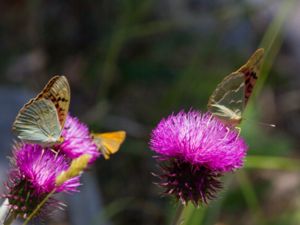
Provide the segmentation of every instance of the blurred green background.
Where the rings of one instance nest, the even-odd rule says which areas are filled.
[[[32,98],[54,74],[65,74],[68,78],[72,92],[71,113],[90,126],[93,131],[110,131],[122,129],[127,131],[128,136],[120,151],[109,160],[99,159],[90,172],[96,184],[94,201],[100,202],[93,214],[86,216],[87,224],[143,224],[147,225],[169,224],[176,208],[176,201],[161,196],[161,190],[152,183],[158,180],[150,174],[157,171],[153,154],[148,148],[149,134],[161,118],[179,110],[194,108],[205,111],[208,98],[216,86],[226,75],[239,68],[258,47],[265,47],[267,55],[256,94],[247,110],[241,133],[250,147],[245,169],[224,178],[225,188],[210,205],[195,209],[190,205],[184,212],[185,224],[226,225],[232,224],[251,225],[255,224],[286,225],[300,224],[300,165],[298,160],[300,143],[300,77],[298,73],[300,60],[300,1],[260,0],[218,0],[214,1],[196,0],[139,0],[65,1],[13,0],[0,2],[0,90],[30,90]],[[46,224],[75,224],[71,202],[65,212],[54,222],[49,220]],[[274,123],[278,127],[272,128],[257,122]],[[88,206],[92,201],[84,201],[77,210]],[[1,158],[5,158],[10,149],[4,149]],[[17,104],[5,97],[7,105]],[[11,132],[8,128],[1,130],[2,134]],[[26,100],[14,107],[20,108]],[[15,116],[17,111],[8,112]]]

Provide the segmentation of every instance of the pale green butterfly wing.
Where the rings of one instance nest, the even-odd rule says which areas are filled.
[[[245,64],[241,68],[227,76],[224,79],[217,87],[209,99],[208,105],[208,109],[212,114],[216,116],[222,120],[226,123],[234,126],[238,125],[242,119],[242,114],[252,93],[254,87],[259,76],[260,67],[263,61],[264,49],[261,48],[256,50]]]
[[[60,141],[61,131],[62,129],[60,123],[55,105],[49,100],[43,98],[34,101],[30,104],[21,109],[17,116],[12,129],[19,139],[25,142],[39,144],[43,146],[50,146]]]
[[[239,124],[242,118],[242,113],[245,107],[244,94],[245,96],[245,78],[243,73],[238,72],[234,72],[226,77],[224,79],[217,87],[209,99],[208,105],[208,109],[212,114],[216,116],[222,120],[231,124],[235,125]]]

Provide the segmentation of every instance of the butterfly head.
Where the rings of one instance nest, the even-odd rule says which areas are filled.
[[[64,142],[64,137],[61,136],[58,138],[50,136],[49,136],[48,140],[44,142],[40,143],[37,143],[45,147],[49,147],[57,145],[62,144],[63,140]]]
[[[60,137],[57,142],[59,142],[56,144],[60,144],[66,139],[62,136],[60,136]]]

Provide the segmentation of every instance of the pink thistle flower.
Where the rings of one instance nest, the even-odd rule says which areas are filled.
[[[62,192],[75,192],[80,184],[79,181],[79,177],[75,177],[68,180],[58,187],[55,185],[56,177],[62,172],[68,169],[69,166],[63,155],[57,155],[49,149],[43,149],[40,145],[34,144],[24,144],[22,145],[16,145],[13,154],[12,162],[13,164],[13,171],[10,173],[9,182],[7,186],[9,192],[2,197],[8,198],[10,207],[15,214],[25,217],[31,214],[36,207],[50,192],[55,191],[55,193]],[[46,208],[50,205],[57,201],[53,199],[49,200]]]
[[[62,133],[62,137],[63,135],[64,139],[63,143],[58,146],[58,150],[59,150],[71,159],[75,159],[83,154],[87,154],[91,155],[90,163],[94,162],[100,154],[100,153],[90,134],[88,127],[83,123],[82,123],[75,117],[68,115]]]
[[[62,172],[68,169],[69,166],[64,156],[60,155],[57,155],[49,149],[43,149],[40,145],[34,144],[24,144],[18,149],[14,149],[14,158],[17,170],[21,178],[28,180],[37,194],[44,193],[49,193],[55,188],[56,188],[56,192],[73,192],[77,190],[76,188],[80,185],[79,181],[79,177],[72,178],[64,183],[58,187],[55,187],[55,181],[56,177]]]
[[[236,130],[229,128],[223,123],[208,113],[202,114],[196,111],[190,111],[186,113],[182,111],[176,115],[172,114],[167,119],[163,119],[152,132],[150,143],[150,148],[163,157],[175,158],[179,158],[194,165],[200,166],[204,166],[214,171],[225,172],[240,168],[243,164],[243,160],[246,155],[247,150],[247,146]]]
[[[200,203],[207,203],[207,201],[215,197],[217,190],[221,188],[221,183],[218,178],[225,172],[232,171],[241,167],[247,151],[247,145],[236,130],[228,127],[223,123],[209,113],[202,114],[194,109],[186,113],[182,111],[177,114],[173,114],[166,118],[161,120],[157,126],[152,132],[150,142],[150,148],[158,154],[158,158],[161,165],[162,173],[158,175],[161,179],[160,186],[165,187],[165,194],[173,195],[184,204],[188,201],[192,201],[196,206]]]

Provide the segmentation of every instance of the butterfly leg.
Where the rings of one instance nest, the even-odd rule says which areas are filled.
[[[236,127],[234,128],[238,131],[238,135],[237,133],[236,139],[238,139],[240,135],[241,131],[241,128],[240,127]]]
[[[226,139],[228,135],[231,131],[232,130],[228,127],[226,127],[226,133],[224,137],[223,136],[222,140],[226,140]],[[239,127],[235,127],[235,128],[238,132],[238,133],[235,138],[237,139],[240,135],[241,131],[241,128]]]
[[[226,140],[228,135],[230,132],[231,131],[229,127],[226,127],[226,133],[224,137],[223,137],[221,141],[222,141]]]
[[[59,151],[56,150],[52,148],[49,148],[51,152],[53,152],[55,156],[55,158],[57,158]]]

